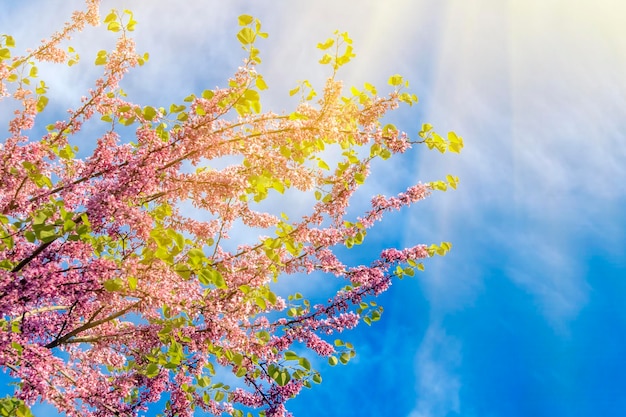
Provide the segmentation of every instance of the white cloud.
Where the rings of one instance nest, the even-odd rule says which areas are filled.
[[[475,243],[453,267],[444,269],[446,276],[425,284],[430,293],[458,292],[458,277],[454,269],[465,264],[493,266],[508,270],[513,281],[535,296],[546,318],[556,323],[571,320],[586,303],[589,286],[584,282],[586,240],[605,238],[616,243],[623,235],[616,223],[620,204],[625,198],[626,123],[622,115],[626,100],[626,38],[619,36],[622,27],[615,11],[624,5],[607,0],[588,5],[559,1],[525,1],[501,2],[483,0],[476,2],[447,4],[443,18],[445,30],[435,65],[436,76],[426,102],[427,118],[442,129],[453,129],[465,138],[466,148],[460,157],[444,157],[420,153],[418,177],[455,173],[461,178],[460,190],[439,199],[452,201],[433,209],[434,228],[448,239],[466,241],[470,232]],[[455,298],[467,305],[478,285],[469,285],[465,297]],[[419,227],[422,218],[414,218],[411,223]],[[475,271],[475,280],[480,281],[480,271]]]
[[[575,318],[588,299],[589,286],[584,279],[584,275],[587,271],[577,260],[567,257],[574,251],[567,247],[566,242],[542,242],[541,235],[536,236],[527,236],[515,239],[515,247],[510,247],[511,251],[518,251],[517,259],[504,267],[507,276],[523,288],[534,294],[537,299],[541,310],[555,328],[562,331],[567,329],[566,323],[571,319]]]
[[[418,377],[416,385],[417,403],[409,417],[445,417],[451,412],[459,412],[461,407],[459,396],[461,385],[460,379],[455,373],[455,369],[460,365],[461,357],[461,349],[460,342],[447,334],[439,324],[432,322],[419,348],[416,358],[416,373]]]

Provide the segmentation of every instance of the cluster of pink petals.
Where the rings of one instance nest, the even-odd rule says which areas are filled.
[[[393,197],[376,196],[371,209],[355,224],[345,222],[349,202],[369,171],[369,158],[359,159],[347,150],[333,169],[326,170],[310,165],[327,146],[351,150],[374,142],[394,153],[404,153],[411,143],[404,133],[382,134],[378,121],[398,104],[398,96],[372,97],[367,106],[343,99],[341,83],[332,78],[326,83],[318,106],[299,104],[296,118],[272,113],[242,115],[228,122],[237,101],[259,81],[251,62],[238,70],[225,88],[191,100],[184,116],[145,113],[147,108],[127,100],[118,87],[125,73],[140,62],[133,40],[122,30],[114,48],[107,56],[102,75],[77,107],[69,110],[66,119],[55,122],[40,140],[27,137],[38,121],[37,93],[6,82],[26,62],[68,62],[68,53],[59,45],[88,24],[98,25],[100,0],[86,0],[86,11],[73,13],[70,21],[39,48],[16,60],[16,69],[0,63],[0,96],[16,101],[18,109],[8,126],[9,135],[0,146],[0,366],[21,382],[14,395],[28,404],[44,400],[69,416],[137,416],[165,397],[170,401],[166,416],[191,416],[197,407],[214,415],[233,414],[236,406],[265,410],[267,417],[289,416],[284,403],[296,396],[315,373],[280,383],[268,372],[269,366],[285,367],[285,351],[301,348],[324,358],[338,353],[329,336],[356,327],[362,319],[358,305],[366,298],[381,294],[391,286],[390,266],[429,256],[423,244],[402,250],[387,249],[369,266],[348,267],[338,257],[334,246],[352,243],[388,211],[402,208],[425,198],[430,190],[420,183]],[[283,275],[322,272],[349,286],[333,294],[325,303],[313,306],[301,297],[286,299],[273,293],[272,282]],[[290,224],[255,203],[290,188],[319,195],[309,214]],[[94,151],[85,158],[72,157],[77,135],[99,119],[114,120],[95,141]],[[232,388],[209,386],[204,377],[218,381],[224,369],[232,371],[240,386]],[[254,241],[235,245],[229,240],[235,228]],[[118,122],[136,118],[132,141]],[[227,158],[236,162],[218,170],[208,165]]]
[[[410,260],[414,260],[427,258],[429,256],[427,250],[426,245],[416,245],[416,246],[399,250],[394,248],[386,249],[381,252],[380,259],[385,262],[392,263],[404,263]]]

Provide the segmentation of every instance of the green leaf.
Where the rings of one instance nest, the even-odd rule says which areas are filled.
[[[259,331],[261,332],[257,332],[256,335],[258,338],[260,340],[266,343],[269,342],[270,338],[271,338],[270,334],[266,331]]]
[[[299,357],[299,362],[300,366],[308,371],[312,370],[311,369],[311,365],[308,359],[301,357],[300,359]]]
[[[287,370],[283,369],[281,370],[276,370],[270,375],[275,382],[280,386],[284,386],[291,380],[291,376]]]
[[[152,378],[158,375],[160,371],[159,366],[155,363],[151,363],[146,367],[146,371],[145,372],[147,377]]]
[[[260,296],[255,298],[255,302],[262,310],[266,310],[267,306],[266,302],[264,298]]]
[[[212,284],[212,275],[209,270],[204,269],[204,270],[199,271],[197,275],[198,279],[202,284],[207,285]]]
[[[73,220],[69,219],[67,220],[65,220],[63,226],[63,232],[65,233],[72,230],[76,227],[76,223]]]
[[[334,366],[338,364],[338,359],[334,356],[330,356],[328,359],[328,363],[332,366]]]
[[[186,107],[185,105],[181,105],[171,104],[169,111],[171,113],[177,113],[181,112],[186,109]]]
[[[371,312],[371,320],[374,321],[378,321],[380,319],[381,315],[379,311],[375,310]]]
[[[271,304],[276,304],[277,300],[277,296],[271,291],[268,291],[267,294],[267,299],[270,303]]]
[[[136,118],[136,116],[132,116],[128,118],[120,118],[120,123],[125,126],[129,126],[133,124],[135,122]]]
[[[178,264],[174,266],[174,271],[180,276],[184,279],[187,280],[191,277],[191,272],[192,272],[186,265]]]
[[[142,113],[145,120],[152,121],[157,115],[157,111],[154,107],[150,106],[145,106]]]
[[[207,387],[210,385],[211,379],[207,376],[198,376],[197,379],[198,386],[203,387],[201,388]]]
[[[20,400],[15,399],[17,398],[9,397],[8,395],[4,398],[0,399],[0,415],[4,417],[5,416],[10,416],[16,406],[16,402]]]
[[[224,392],[220,390],[221,391],[217,391],[214,396],[215,401],[218,402],[222,401],[225,397],[225,396]]]
[[[40,240],[45,243],[51,242],[57,238],[55,227],[52,225],[45,225],[47,226],[37,227],[38,228],[33,227],[36,237]]]
[[[110,279],[104,282],[103,286],[107,291],[112,292],[116,292],[121,290],[124,288],[124,284],[122,280],[119,278],[113,278],[115,279]]]
[[[62,148],[60,149],[58,154],[60,158],[69,160],[74,158],[75,156],[75,151],[73,147],[68,144],[67,144]]]
[[[43,225],[48,218],[48,215],[44,212],[46,211],[37,211],[33,217],[33,225],[36,226]],[[27,163],[22,164],[26,167]]]
[[[227,287],[226,283],[222,275],[219,271],[215,270],[213,270],[213,282],[216,286],[218,288],[222,289]]]

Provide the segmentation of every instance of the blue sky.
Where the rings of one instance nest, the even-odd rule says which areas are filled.
[[[103,13],[112,7],[130,7],[136,14],[138,50],[151,52],[150,63],[127,77],[127,90],[143,104],[168,105],[192,92],[222,84],[239,64],[242,55],[234,37],[237,16],[244,12],[260,18],[270,38],[259,44],[264,61],[259,69],[270,85],[263,108],[278,110],[294,105],[286,92],[304,78],[319,83],[328,73],[317,64],[316,43],[329,37],[336,28],[351,33],[358,58],[339,74],[349,86],[368,81],[383,88],[389,75],[401,73],[421,100],[417,107],[403,109],[392,116],[397,125],[414,137],[424,121],[443,131],[453,130],[465,138],[466,147],[461,155],[441,155],[419,149],[387,165],[378,165],[353,206],[356,213],[367,206],[369,194],[399,192],[412,182],[437,180],[449,173],[460,176],[460,190],[435,194],[425,202],[389,217],[368,235],[368,242],[345,256],[366,264],[384,247],[451,241],[455,247],[445,258],[428,261],[426,271],[413,279],[395,283],[380,301],[385,307],[383,319],[370,328],[363,326],[345,336],[357,346],[358,357],[348,365],[323,370],[324,383],[288,403],[294,415],[435,417],[626,416],[626,199],[626,29],[622,28],[626,9],[620,0],[573,1],[551,0],[403,0],[229,1],[206,0],[131,2],[103,0]],[[14,34],[19,46],[31,45],[54,30],[78,1],[59,2],[3,0],[9,12],[0,14],[0,31]],[[88,71],[66,75],[51,67],[45,76],[59,112],[75,103],[95,76]],[[104,29],[90,30],[75,44],[87,62],[108,41]]]

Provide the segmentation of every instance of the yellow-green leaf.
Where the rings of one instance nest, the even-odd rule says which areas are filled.
[[[107,51],[105,50],[100,50],[97,54],[96,60],[95,61],[95,65],[102,65],[106,64],[107,60]]]
[[[9,35],[4,35],[5,39],[5,45],[8,47],[15,47],[15,42],[13,37]]]
[[[156,109],[154,107],[150,106],[146,106],[143,110],[143,116],[146,120],[151,121],[156,117],[157,113]]]
[[[402,76],[401,76],[397,74],[392,76],[391,76],[388,81],[389,84],[393,86],[397,86],[402,84],[403,80]]]
[[[46,96],[40,96],[37,102],[36,109],[37,107],[37,112],[42,112],[48,104],[49,100]]]
[[[106,290],[110,292],[114,292],[119,291],[124,288],[124,284],[120,278],[113,278],[115,279],[110,279],[104,282],[103,285]]]
[[[325,50],[329,48],[333,45],[335,41],[333,38],[329,38],[326,42],[322,43],[318,43],[317,46],[318,49]]]
[[[245,26],[253,22],[254,18],[252,16],[245,14],[238,16],[238,22],[240,26]]]
[[[129,287],[131,290],[135,290],[137,287],[137,283],[138,281],[136,277],[128,277],[128,281]]]
[[[320,64],[327,64],[331,62],[332,60],[332,56],[329,54],[324,54],[322,58],[319,61]]]
[[[246,46],[253,43],[255,39],[256,35],[254,31],[250,28],[249,27],[245,27],[239,31],[237,35],[237,39],[242,43],[242,45]]]
[[[105,17],[104,22],[105,23],[109,23],[116,20],[117,17],[114,11],[112,11]]]
[[[318,166],[323,169],[325,170],[329,170],[330,168],[326,162],[320,159],[319,161],[318,159]]]
[[[463,147],[464,146],[462,137],[457,136],[455,132],[449,132],[448,135],[448,148],[450,152],[459,153]]]
[[[266,90],[268,87],[263,77],[259,75],[256,78],[256,85],[259,90]]]
[[[115,21],[111,21],[107,26],[108,31],[117,32],[121,30],[121,26],[119,22]]]
[[[128,31],[134,31],[135,27],[136,27],[137,21],[133,19],[131,19],[128,23],[126,27]]]

